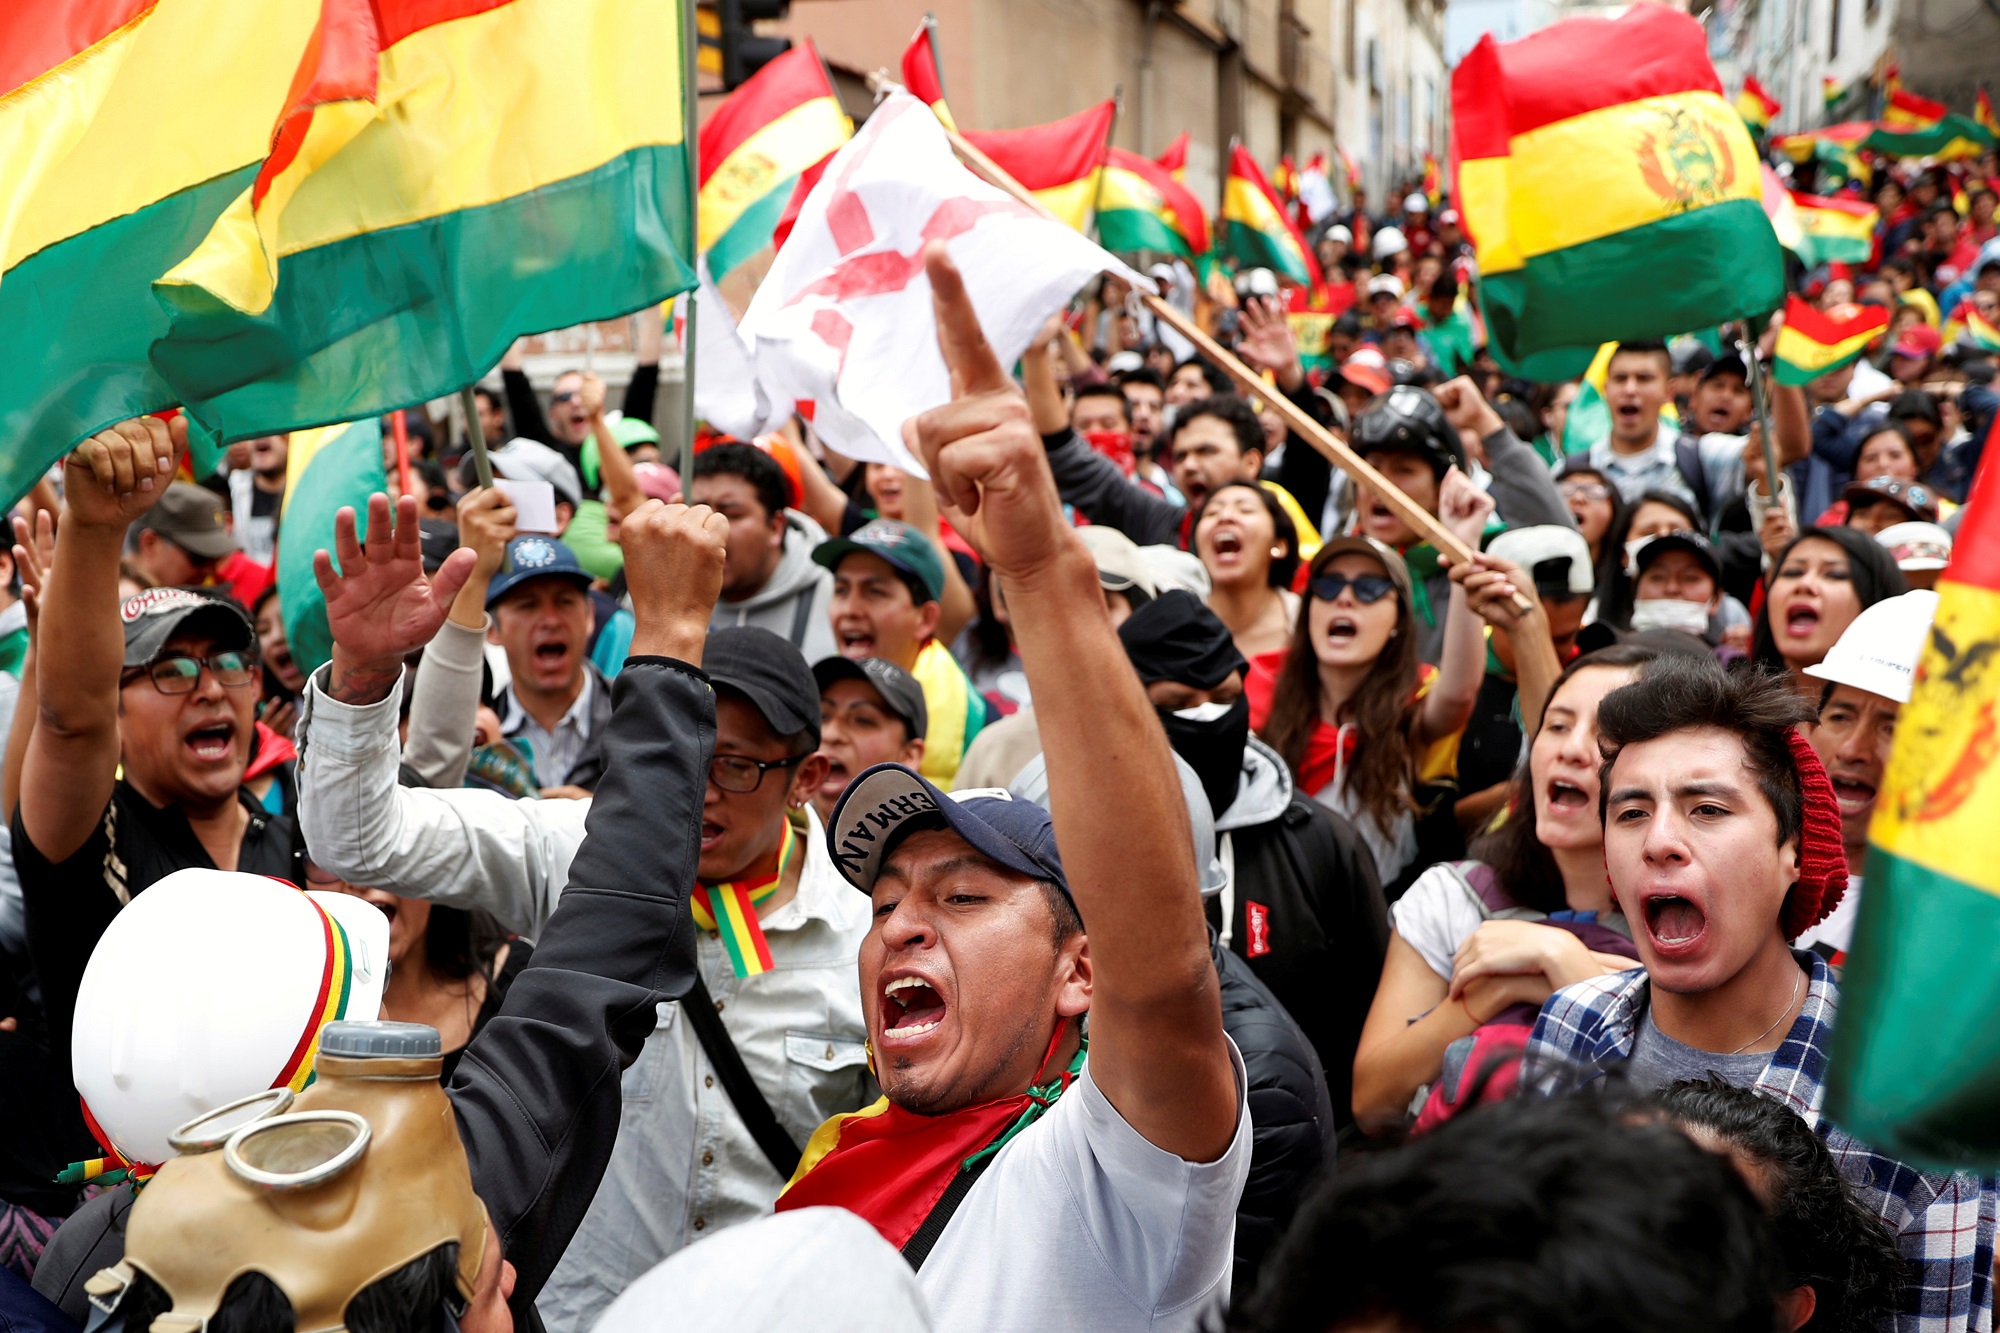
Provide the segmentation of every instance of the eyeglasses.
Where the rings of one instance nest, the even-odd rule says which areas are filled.
[[[249,685],[255,676],[256,661],[249,653],[242,651],[227,651],[200,658],[179,654],[158,659],[145,666],[131,669],[121,678],[121,684],[128,684],[144,675],[150,676],[154,688],[163,695],[189,694],[197,689],[204,665],[222,685],[231,689]]]
[[[1356,599],[1364,604],[1373,604],[1391,593],[1395,586],[1391,580],[1383,576],[1365,575],[1351,578],[1341,573],[1319,575],[1311,579],[1308,586],[1313,597],[1326,602],[1336,601],[1345,590],[1352,588]]]
[[[758,789],[766,772],[775,769],[786,769],[798,765],[807,755],[801,754],[778,760],[759,761],[740,756],[717,755],[710,760],[709,777],[720,790],[741,794],[751,793]]]
[[[580,399],[581,395],[580,391],[567,391],[553,394],[551,400],[552,405]]]
[[[1610,498],[1611,492],[1609,486],[1601,483],[1571,483],[1560,486],[1560,491],[1565,499],[1592,501],[1602,501]]]

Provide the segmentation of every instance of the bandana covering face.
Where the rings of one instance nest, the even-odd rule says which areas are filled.
[[[798,1168],[776,1203],[776,1211],[823,1205],[841,1207],[858,1214],[899,1250],[908,1242],[961,1171],[977,1167],[1041,1117],[1065,1093],[1083,1067],[1088,1043],[1082,1043],[1071,1065],[1044,1083],[1040,1080],[1070,1024],[1059,1022],[1034,1086],[1023,1093],[938,1116],[925,1116],[895,1105],[885,1097],[866,1109],[827,1120],[811,1137]]]

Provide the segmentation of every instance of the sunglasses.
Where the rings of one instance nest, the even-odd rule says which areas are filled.
[[[578,400],[582,397],[580,391],[567,391],[553,394],[551,400],[552,405]]]
[[[1386,577],[1374,575],[1361,575],[1351,579],[1344,574],[1332,573],[1311,578],[1308,585],[1313,598],[1328,602],[1335,601],[1351,587],[1357,600],[1364,604],[1373,604],[1393,592],[1395,585]]]

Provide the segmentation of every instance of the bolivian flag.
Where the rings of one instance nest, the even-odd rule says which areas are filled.
[[[1159,163],[1113,146],[1106,165],[1096,218],[1099,243],[1115,252],[1155,251],[1191,258],[1207,250],[1207,221],[1196,198]]]
[[[1057,218],[1080,232],[1087,232],[1097,196],[1100,172],[1105,160],[1117,103],[1109,99],[1096,106],[1050,124],[1005,131],[964,132],[964,137],[1031,192]]]
[[[2000,1167],[2000,971],[1993,942],[2000,937],[2000,857],[1995,856],[1994,831],[2000,819],[2000,550],[2000,468],[1981,468],[1965,508],[1952,556],[1936,587],[1941,599],[1910,699],[1900,710],[1891,757],[1876,804],[1863,895],[1846,973],[1828,1073],[1827,1111],[1844,1129],[1882,1152],[1923,1166],[1981,1170]]]
[[[679,14],[661,0],[321,0],[319,24],[254,183],[235,198],[198,249],[154,286],[172,318],[151,359],[193,415],[227,439],[360,418],[448,393],[478,378],[522,334],[630,313],[694,285],[692,174],[683,132]]]
[[[1740,118],[1723,98],[1699,22],[1664,6],[1636,5],[1614,18],[1580,17],[1564,20],[1516,42],[1501,44],[1488,35],[1462,60],[1453,74],[1455,200],[1477,247],[1481,302],[1493,348],[1514,363],[1543,352],[1584,359],[1601,342],[1666,336],[1771,311],[1783,301],[1783,257],[1762,205],[1757,153]]]
[[[1846,314],[1824,312],[1795,295],[1787,299],[1784,321],[1775,344],[1776,367],[1774,373],[1777,383],[1799,387],[1822,375],[1835,371],[1857,360],[1886,329],[1891,318],[1888,309],[1878,306],[1851,306]]]
[[[1995,134],[1971,118],[1954,113],[1946,113],[1938,120],[1926,125],[1913,125],[1903,128],[1893,127],[1886,121],[1867,136],[1861,146],[1871,151],[1898,157],[1928,157],[1943,161],[1967,160],[1990,150],[1996,143]]]
[[[355,507],[363,537],[366,533],[366,507],[369,496],[387,489],[380,418],[365,421],[292,432],[289,440],[286,487],[282,503],[275,572],[288,640],[301,670],[312,672],[329,659],[332,646],[324,602],[311,567],[316,550],[333,550],[334,517],[342,506]]]
[[[1190,132],[1183,130],[1154,161],[1163,168],[1177,181],[1185,179],[1186,162],[1191,140]]]
[[[911,39],[901,59],[901,72],[905,88],[928,105],[947,129],[957,129],[946,103],[941,76],[941,65],[933,35],[933,24],[928,15]]]
[[[697,246],[707,257],[711,273],[717,280],[771,242],[774,230],[802,174],[826,159],[852,137],[853,125],[840,106],[817,52],[809,39],[762,67],[718,106],[701,127],[698,139],[698,177]]]
[[[1985,129],[1989,133],[2000,137],[2000,116],[1996,116],[1992,101],[1987,91],[1983,87],[1976,92],[1974,119],[1976,124]]]
[[[1880,218],[1876,207],[1857,199],[1823,197],[1791,192],[1803,236],[1799,256],[1809,266],[1830,262],[1865,263],[1873,253],[1875,229]]]
[[[1773,119],[1782,109],[1782,104],[1771,97],[1754,75],[1746,75],[1736,102],[1737,109],[1755,139],[1761,140],[1768,130]]]
[[[1264,267],[1273,270],[1284,282],[1310,287],[1321,281],[1316,260],[1258,164],[1242,144],[1233,145],[1228,174],[1225,178],[1218,250],[1236,260],[1240,267]]]
[[[1846,95],[1846,89],[1834,76],[1822,76],[1822,91],[1823,109],[1830,115]]]
[[[147,350],[168,328],[148,285],[196,248],[222,210],[249,184],[268,149],[271,125],[285,101],[290,75],[312,33],[316,5],[209,0],[9,0],[0,7],[0,352],[0,501],[12,502],[76,441],[118,420],[172,406],[178,399],[148,363]]]
[[[1922,97],[1899,86],[1890,91],[1882,119],[1884,129],[1900,132],[1923,129],[1936,125],[1948,114],[1948,108],[1942,103]]]

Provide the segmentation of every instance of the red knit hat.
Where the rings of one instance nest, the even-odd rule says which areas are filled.
[[[1781,923],[1786,939],[1790,942],[1831,915],[1846,891],[1849,874],[1844,847],[1841,816],[1831,784],[1814,749],[1795,728],[1787,733],[1800,785],[1803,809],[1802,828],[1799,841],[1799,875],[1784,901]]]

